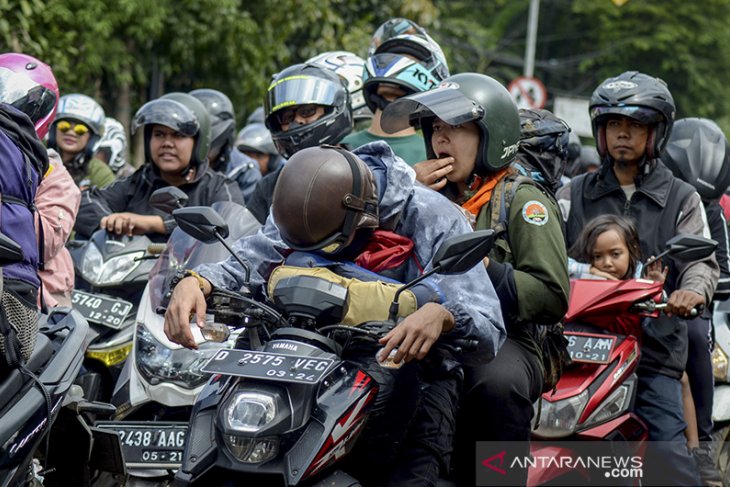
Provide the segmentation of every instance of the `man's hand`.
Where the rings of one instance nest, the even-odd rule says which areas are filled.
[[[120,235],[124,234],[130,237],[134,235],[143,235],[149,233],[164,233],[164,222],[161,217],[154,215],[142,215],[126,212],[114,213],[104,217],[100,220],[100,227],[112,233]]]
[[[443,188],[447,182],[445,176],[453,170],[454,157],[445,157],[447,158],[427,160],[417,163],[413,167],[416,172],[416,179],[423,184],[437,191]]]
[[[397,348],[398,350],[394,357],[393,362],[397,364],[404,360],[408,362],[414,359],[421,360],[426,356],[432,346],[441,334],[452,329],[455,323],[453,315],[441,305],[434,303],[427,303],[415,312],[404,319],[378,342],[385,346],[378,355],[378,361],[382,362],[387,358],[393,349]]]
[[[190,329],[190,322],[195,314],[197,325],[201,328],[205,326],[206,303],[204,294],[201,290],[198,281],[195,277],[186,277],[175,286],[164,318],[164,331],[168,339],[183,346],[193,349],[198,349]]]
[[[681,317],[687,318],[691,317],[690,312],[697,306],[706,304],[704,297],[696,292],[681,289],[673,292],[670,296],[667,302],[666,312],[667,316],[671,316],[675,314]]]

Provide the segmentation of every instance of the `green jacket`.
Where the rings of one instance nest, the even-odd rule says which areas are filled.
[[[94,187],[103,188],[113,182],[116,178],[113,172],[108,165],[99,159],[93,158],[81,169],[67,167],[75,182],[82,190]]]
[[[499,297],[508,334],[540,354],[531,335],[531,327],[521,326],[530,323],[550,325],[559,322],[567,310],[569,293],[568,259],[559,209],[553,199],[545,194],[542,189],[533,184],[523,183],[513,192],[511,178],[507,177],[495,187],[490,203],[484,206],[477,217],[475,229],[494,228],[499,222],[499,215],[502,202],[509,199],[510,194],[514,194],[512,201],[508,205],[507,230],[498,237],[491,252],[488,272]]]

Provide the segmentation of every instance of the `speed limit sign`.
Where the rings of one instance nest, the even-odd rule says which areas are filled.
[[[547,92],[543,83],[537,78],[523,76],[517,78],[510,82],[507,88],[519,108],[530,108],[535,109],[544,107],[547,100]]]

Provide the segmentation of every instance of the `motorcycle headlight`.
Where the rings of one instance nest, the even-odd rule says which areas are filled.
[[[201,386],[207,381],[209,374],[202,372],[201,368],[221,347],[221,343],[201,343],[196,351],[185,348],[173,350],[168,348],[155,339],[153,335],[146,329],[142,323],[138,323],[136,332],[137,348],[135,355],[136,366],[142,375],[153,385],[162,382],[170,382],[191,389]]]
[[[110,367],[123,362],[132,350],[132,343],[128,343],[118,346],[95,350],[87,350],[86,357],[100,361],[105,364],[105,366]]]
[[[89,243],[87,250],[83,258],[82,269],[82,275],[86,280],[94,285],[99,286],[114,285],[119,283],[140,265],[140,258],[144,256],[144,251],[135,252],[113,257],[105,262],[96,244]]]
[[[601,423],[617,417],[628,409],[630,405],[632,397],[632,393],[636,382],[636,378],[631,378],[611,393],[588,418],[581,426],[581,428],[591,425]]]
[[[228,404],[224,413],[224,419],[226,427],[231,430],[242,432],[256,432],[273,422],[276,416],[277,410],[276,398],[270,394],[258,392],[241,392],[236,394]]]
[[[540,421],[539,427],[533,433],[537,436],[543,438],[555,438],[569,436],[575,431],[578,420],[587,403],[589,398],[588,391],[584,390],[581,394],[557,401],[553,402],[543,399],[536,404],[541,404]]]
[[[714,378],[718,381],[724,382],[728,382],[728,367],[729,363],[727,355],[717,343],[713,350],[711,358]]]
[[[279,451],[280,441],[279,437],[250,438],[246,438],[233,435],[225,435],[225,443],[230,453],[240,462],[253,464],[262,463],[276,457]]]

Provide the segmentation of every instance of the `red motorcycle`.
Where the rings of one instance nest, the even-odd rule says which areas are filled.
[[[619,452],[631,461],[610,467],[619,468],[614,473],[629,484],[640,482],[642,461],[648,430],[643,421],[632,411],[638,382],[636,371],[640,358],[641,321],[648,317],[658,317],[665,306],[662,283],[643,279],[617,280],[571,280],[569,308],[564,320],[565,334],[573,364],[566,369],[554,390],[544,394],[536,404],[535,421],[537,425],[533,435],[527,485],[563,484],[569,480],[598,481],[591,473],[591,467],[598,467],[577,459],[579,454],[585,457],[588,451]],[[704,258],[712,253],[716,245],[714,241],[692,236],[680,235],[667,242],[667,249],[656,258],[668,255],[674,259],[688,261]],[[613,470],[606,470],[601,482],[605,482]],[[604,444],[585,442],[611,441],[610,449]],[[576,440],[584,443],[575,446]]]

